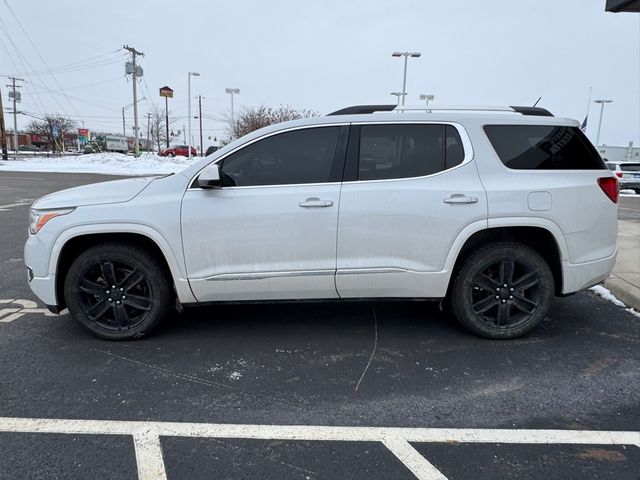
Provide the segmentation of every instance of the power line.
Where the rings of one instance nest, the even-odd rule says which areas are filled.
[[[102,63],[108,64],[121,62],[119,61],[123,60],[120,57],[116,59],[104,60],[97,60],[108,56],[113,55],[121,51],[121,48],[114,51],[104,54],[73,62],[55,67],[51,67],[51,70],[55,72],[76,68],[83,68],[87,66],[98,65]],[[24,73],[36,74],[47,73],[46,69],[42,70],[36,70]]]
[[[16,45],[15,44],[8,33],[4,24],[0,16],[0,30],[8,39],[15,49],[18,55],[18,59],[22,65],[22,66],[26,68],[25,64]],[[5,43],[2,39],[2,37],[0,34],[0,42],[8,56],[15,69],[17,74],[22,74],[21,69],[18,67]],[[44,112],[44,104],[40,96],[36,94],[39,104],[39,108]],[[25,75],[28,79],[32,79],[29,75]],[[38,105],[35,106],[38,107]]]
[[[3,0],[5,4],[23,33],[25,35],[36,52],[38,56],[49,72],[49,73],[54,80],[56,84],[61,91],[64,91],[57,78],[52,72],[48,64],[44,58],[26,30],[10,6],[7,0]],[[77,115],[78,112],[73,103],[68,97],[66,97],[69,104]]]

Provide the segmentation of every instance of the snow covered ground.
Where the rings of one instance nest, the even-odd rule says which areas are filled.
[[[0,171],[43,172],[76,173],[91,173],[121,175],[142,175],[171,173],[180,171],[202,158],[200,157],[193,158],[191,162],[185,157],[161,157],[152,153],[144,153],[138,158],[118,153],[99,153],[74,156],[53,157],[49,158],[43,157],[36,157],[24,159],[0,161]]]

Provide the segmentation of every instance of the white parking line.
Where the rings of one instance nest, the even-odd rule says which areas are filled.
[[[615,431],[488,429],[411,428],[379,427],[298,426],[188,423],[97,420],[74,420],[0,417],[0,432],[118,435],[132,435],[134,439],[139,480],[166,480],[160,440],[160,436],[278,440],[293,441],[343,441],[382,442],[419,480],[445,480],[445,476],[415,450],[408,442],[443,443],[567,444],[630,445],[640,446],[640,431]]]
[[[0,305],[19,305],[19,308],[14,307],[4,308],[0,309],[0,323],[10,323],[26,314],[34,313],[38,314],[42,314],[46,316],[55,316],[55,314],[51,313],[48,309],[38,308],[36,303],[30,300],[24,299],[0,299]]]
[[[0,205],[0,212],[4,212],[10,209],[20,206],[28,205],[33,201],[29,199],[25,199],[12,204],[2,205]]]

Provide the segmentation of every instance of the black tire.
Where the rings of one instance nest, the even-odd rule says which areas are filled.
[[[486,338],[497,339],[511,339],[523,336],[536,327],[549,313],[554,292],[554,279],[549,265],[537,252],[522,244],[508,242],[492,243],[480,248],[466,258],[454,278],[451,290],[450,302],[453,313],[460,323],[473,333]]]
[[[98,337],[111,340],[128,340],[140,338],[148,334],[173,312],[175,295],[172,286],[170,274],[161,259],[139,247],[121,243],[106,243],[89,248],[78,256],[71,265],[64,281],[64,296],[71,316]]]

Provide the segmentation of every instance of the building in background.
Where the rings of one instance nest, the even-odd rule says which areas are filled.
[[[602,145],[597,147],[597,149],[603,159],[607,161],[621,161],[619,162],[632,161],[636,162],[640,161],[640,147],[633,147],[633,142],[629,142],[628,147],[622,147]]]

